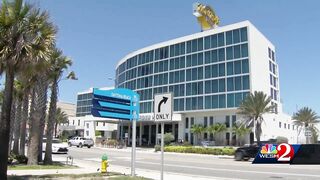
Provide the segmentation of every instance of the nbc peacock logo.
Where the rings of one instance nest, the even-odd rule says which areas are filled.
[[[275,145],[271,144],[264,144],[266,145],[262,146],[259,154],[260,158],[275,158],[278,152]]]

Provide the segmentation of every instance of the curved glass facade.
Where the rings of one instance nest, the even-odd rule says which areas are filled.
[[[175,43],[138,54],[127,59],[116,68],[116,88],[128,88],[137,91],[140,95],[140,107],[141,113],[149,113],[153,112],[153,98],[154,94],[166,92],[173,92],[174,98],[174,112],[180,112],[232,108],[238,107],[241,102],[250,91],[248,39],[247,27],[236,29],[186,41]]]

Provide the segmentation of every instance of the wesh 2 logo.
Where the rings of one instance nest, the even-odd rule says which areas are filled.
[[[293,158],[295,153],[293,148],[292,145],[285,143],[283,143],[278,145],[270,144],[266,144],[262,146],[260,151],[258,153],[253,163],[272,163],[283,162],[287,162],[289,163]]]

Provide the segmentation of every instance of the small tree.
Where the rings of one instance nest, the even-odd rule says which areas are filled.
[[[174,140],[174,136],[170,133],[165,133],[164,136],[164,145],[168,145]]]
[[[190,128],[192,129],[190,129],[192,133],[196,136],[197,142],[199,144],[200,144],[202,133],[204,133],[206,131],[206,127],[205,129],[204,126],[199,124],[195,124]]]
[[[252,131],[252,129],[248,127],[247,127],[244,125],[239,124],[235,124],[234,126],[233,124],[233,132],[235,132],[235,134],[236,134],[238,138],[237,139],[237,145],[241,146],[243,144],[242,141],[244,136]]]
[[[216,124],[209,126],[207,129],[208,132],[213,134],[214,138],[214,139],[217,143],[217,135],[222,132],[226,131],[227,129],[225,124],[217,123]]]

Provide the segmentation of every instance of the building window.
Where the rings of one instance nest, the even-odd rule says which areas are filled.
[[[78,120],[78,126],[80,126],[80,120]]]
[[[73,120],[73,125],[75,125],[75,120]]]
[[[229,128],[230,126],[230,116],[226,116],[225,123],[226,127]]]
[[[281,122],[279,122],[279,128],[281,128]]]
[[[288,124],[288,129],[290,129],[290,124]]]
[[[185,141],[189,141],[188,137],[188,133],[185,133]]]
[[[213,125],[214,118],[211,116],[210,117],[210,126]]]
[[[185,118],[186,122],[185,127],[187,130],[189,127],[189,118]]]
[[[204,127],[207,127],[208,125],[208,121],[207,123],[208,118],[206,117],[204,117]]]
[[[286,129],[286,123],[284,123],[284,129]]]
[[[194,125],[194,117],[191,117],[191,126]]]
[[[103,126],[105,126],[105,122],[103,122]]]
[[[236,124],[236,115],[232,115],[232,126],[235,126]]]

